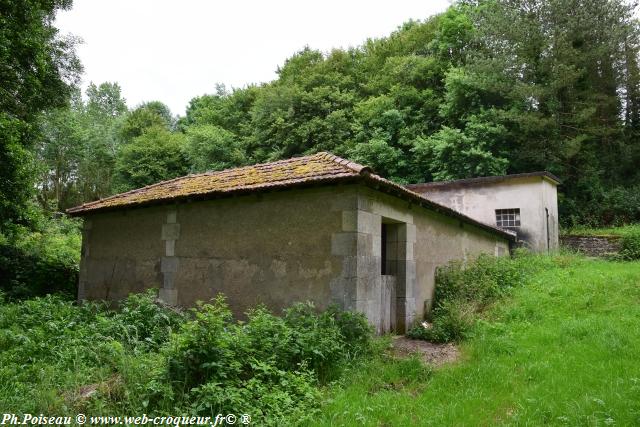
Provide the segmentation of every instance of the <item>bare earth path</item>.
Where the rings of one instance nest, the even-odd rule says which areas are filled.
[[[392,341],[393,353],[399,357],[407,357],[416,354],[426,363],[434,366],[438,366],[455,361],[459,356],[459,350],[452,344],[437,344],[428,342],[421,340],[415,340],[407,338],[403,336],[394,336]]]

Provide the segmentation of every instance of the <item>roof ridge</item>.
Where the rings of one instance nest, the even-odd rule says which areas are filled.
[[[208,171],[187,176],[203,176],[219,174],[230,171],[235,170],[240,170],[250,168],[254,168],[263,166],[268,165],[277,165],[285,163],[290,163],[294,161],[298,161],[300,160],[307,159],[317,156],[315,155],[307,155],[305,156],[295,157],[284,159],[275,160],[247,165],[232,167],[220,170],[214,171]]]
[[[338,164],[347,168],[356,173],[361,174],[367,172],[371,173],[372,171],[370,167],[348,160],[328,152],[317,152],[316,156],[330,160]]]

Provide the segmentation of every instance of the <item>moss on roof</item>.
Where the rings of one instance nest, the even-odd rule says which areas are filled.
[[[366,167],[350,162],[328,153],[319,153],[315,155],[213,172],[191,175],[161,182],[138,189],[81,205],[67,210],[71,214],[81,214],[104,209],[144,204],[188,197],[249,191],[267,187],[281,187],[317,181],[331,181],[358,176]]]
[[[477,226],[508,239],[514,239],[514,234],[491,225],[480,222],[454,210],[431,201],[421,195],[372,173],[370,168],[341,158],[326,152],[322,152],[314,155],[219,171],[186,176],[158,183],[68,209],[67,213],[76,216],[80,216],[106,210],[121,209],[157,203],[168,203],[175,200],[194,198],[210,198],[232,194],[290,187],[316,183],[333,183],[358,179],[362,182],[377,189],[417,203],[426,208]]]

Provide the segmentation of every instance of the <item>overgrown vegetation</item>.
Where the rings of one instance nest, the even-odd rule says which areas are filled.
[[[311,304],[300,304],[289,307],[281,318],[259,307],[249,312],[245,322],[234,321],[222,296],[186,312],[178,312],[154,302],[154,292],[130,296],[116,312],[101,304],[89,303],[78,306],[57,296],[49,296],[18,302],[0,302],[0,407],[15,413],[96,414],[188,414],[215,415],[219,413],[250,414],[257,425],[284,425],[307,419],[316,411],[320,385],[338,377],[345,365],[371,350],[371,332],[363,315],[331,310],[318,313]]]
[[[640,233],[634,234],[623,236],[621,244],[620,257],[625,260],[640,260]]]
[[[408,337],[436,342],[460,341],[464,339],[485,310],[494,302],[510,294],[513,289],[525,285],[531,274],[545,264],[547,257],[533,255],[523,251],[517,251],[513,258],[482,255],[470,262],[454,261],[437,269],[433,309],[426,322],[417,323],[407,333]]]
[[[514,287],[507,296],[489,307],[465,335],[466,339],[459,347],[462,354],[458,362],[434,370],[423,365],[419,359],[400,360],[387,356],[371,358],[365,365],[353,370],[327,392],[323,409],[313,425],[411,425],[432,426],[455,425],[636,425],[640,423],[640,366],[637,362],[640,351],[640,263],[590,260],[569,254],[532,259],[540,267],[530,270],[527,285]],[[526,266],[527,259],[513,261]]]
[[[78,221],[63,217],[52,219],[45,218],[41,215],[33,215],[38,220],[32,220],[31,227],[16,226],[6,236],[0,233],[0,292],[4,292],[5,296],[10,299],[19,299],[45,295],[51,293],[61,293],[67,296],[76,296],[79,265],[81,238]]]

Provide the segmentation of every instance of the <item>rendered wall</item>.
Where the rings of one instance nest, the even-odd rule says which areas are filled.
[[[549,250],[556,250],[560,248],[559,239],[559,220],[557,196],[557,186],[543,179],[542,184],[543,188],[542,197],[542,207],[548,209],[549,219],[548,224]]]
[[[277,312],[294,301],[313,300],[321,309],[331,303],[330,280],[341,271],[341,259],[331,254],[332,235],[341,229],[341,211],[333,208],[335,201],[342,199],[344,188],[327,188],[291,191],[165,206],[134,209],[92,215],[86,218],[80,278],[79,298],[117,300],[129,294],[153,287],[160,289],[160,296],[169,303],[190,307],[198,300],[208,300],[220,292],[225,294],[235,314],[239,315],[261,302]]]
[[[521,226],[518,232],[518,237],[528,247],[539,252],[558,248],[558,225],[557,192],[556,186],[541,177],[517,178],[495,183],[475,184],[467,184],[442,188],[434,187],[424,190],[423,195],[436,202],[450,207],[480,221],[491,224],[496,224],[495,210],[519,208],[521,216]],[[547,246],[547,230],[545,206],[549,211],[549,246]]]
[[[509,252],[509,242],[505,239],[482,229],[436,213],[406,201],[362,186],[358,191],[356,211],[345,211],[345,216],[354,219],[352,229],[360,243],[356,263],[357,277],[353,279],[355,291],[355,309],[365,313],[372,323],[378,325],[379,332],[385,332],[381,320],[385,315],[388,308],[381,306],[385,292],[384,281],[381,275],[381,225],[383,221],[397,224],[397,233],[388,244],[398,246],[391,257],[396,261],[395,282],[395,306],[391,308],[396,314],[395,330],[402,332],[417,319],[421,319],[430,308],[434,290],[435,268],[456,259],[466,259],[482,253],[506,256]]]
[[[148,288],[159,288],[159,296],[170,304],[190,306],[199,300],[206,301],[221,292],[225,294],[235,315],[241,316],[247,309],[261,303],[278,313],[280,309],[295,302],[311,300],[321,309],[334,302],[344,309],[363,312],[378,332],[386,332],[391,317],[397,331],[403,331],[417,318],[421,318],[432,297],[436,266],[483,252],[508,254],[507,240],[481,229],[435,213],[400,199],[360,185],[343,185],[300,190],[293,190],[232,198],[126,210],[90,215],[85,220],[79,291],[79,299],[117,300]],[[392,250],[393,277],[381,276],[381,225],[383,221],[394,223],[394,228],[386,243]]]

